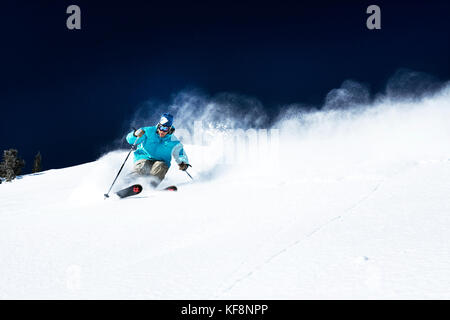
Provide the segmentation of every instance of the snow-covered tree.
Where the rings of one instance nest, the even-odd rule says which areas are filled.
[[[0,177],[6,178],[6,181],[12,181],[15,177],[21,173],[22,169],[25,165],[25,160],[18,158],[18,150],[14,149],[10,149],[8,150],[4,150],[3,155],[3,160],[0,164]]]

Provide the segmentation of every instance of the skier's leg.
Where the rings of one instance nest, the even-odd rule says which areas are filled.
[[[142,159],[135,162],[134,167],[132,174],[141,175],[139,176],[149,175],[152,167],[152,161],[150,160]]]
[[[152,166],[150,171],[150,175],[154,176],[156,178],[151,183],[154,187],[158,186],[165,176],[168,171],[168,167],[164,161],[155,161]]]
[[[125,180],[125,184],[128,184],[133,183],[133,184],[137,183],[141,177],[149,176],[151,167],[153,162],[147,159],[142,159],[140,160],[139,160],[134,163],[133,170],[126,175]]]

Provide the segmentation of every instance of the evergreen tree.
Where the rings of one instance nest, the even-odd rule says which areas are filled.
[[[1,178],[4,178],[6,175],[6,171],[4,165],[4,163],[2,162],[0,162],[0,181],[2,181]]]
[[[15,177],[21,173],[22,169],[25,165],[25,160],[18,158],[18,151],[15,149],[10,149],[8,150],[4,150],[3,155],[3,161],[0,165],[0,176],[7,179],[5,181],[12,181]]]
[[[32,172],[33,173],[41,172],[42,170],[42,157],[40,152],[39,151],[35,157]]]

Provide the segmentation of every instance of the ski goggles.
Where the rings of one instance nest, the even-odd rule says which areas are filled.
[[[170,129],[170,127],[162,125],[160,125],[158,126],[158,130],[159,130],[163,132],[168,132]]]

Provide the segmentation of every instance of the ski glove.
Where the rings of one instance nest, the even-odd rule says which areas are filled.
[[[143,136],[145,133],[145,131],[141,129],[139,129],[135,131],[134,134],[135,136],[139,138]]]
[[[187,170],[190,165],[183,162],[182,161],[179,165],[179,169],[183,171]]]

